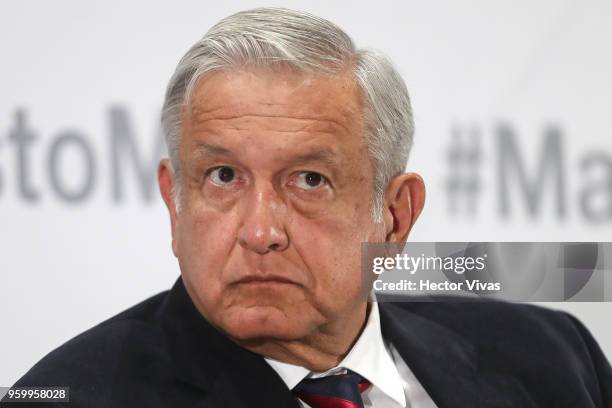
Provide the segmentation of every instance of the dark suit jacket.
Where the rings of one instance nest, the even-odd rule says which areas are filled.
[[[411,303],[380,303],[381,325],[384,337],[392,342],[408,365],[439,407],[612,407],[612,369],[594,340],[582,324],[569,315],[529,305],[518,305],[499,302],[475,303]],[[230,408],[251,407],[296,408],[298,404],[289,389],[263,358],[236,345],[210,325],[195,309],[180,278],[171,290],[157,295],[83,333],[49,354],[17,382],[17,386],[70,386],[71,407],[226,407]],[[27,406],[22,403],[9,406]]]

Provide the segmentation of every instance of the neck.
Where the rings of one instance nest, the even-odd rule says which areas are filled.
[[[325,371],[337,366],[351,349],[361,334],[366,324],[370,305],[364,302],[357,313],[353,313],[351,318],[328,324],[318,328],[310,335],[304,338],[289,340],[270,338],[242,341],[238,341],[239,345],[255,353],[280,361],[304,367],[312,371],[319,372]]]

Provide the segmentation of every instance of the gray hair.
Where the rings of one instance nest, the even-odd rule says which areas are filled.
[[[181,173],[179,158],[179,146],[182,108],[187,105],[198,80],[207,73],[252,65],[271,67],[282,65],[303,72],[316,72],[333,74],[350,69],[365,101],[363,115],[369,155],[374,169],[373,220],[378,223],[382,221],[385,188],[391,179],[404,171],[413,139],[414,127],[411,107],[407,89],[402,79],[389,60],[381,52],[365,49],[356,49],[350,37],[337,26],[329,21],[307,13],[281,8],[258,8],[237,13],[225,18],[212,27],[181,59],[168,85],[162,110],[162,125],[175,179],[174,199],[178,209],[180,205]]]

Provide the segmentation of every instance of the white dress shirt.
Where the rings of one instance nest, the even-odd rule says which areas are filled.
[[[289,389],[293,389],[304,377],[317,378],[335,374],[345,369],[349,369],[365,378],[372,384],[362,395],[365,408],[430,408],[437,407],[392,344],[388,344],[383,340],[380,325],[380,319],[377,301],[372,301],[366,324],[359,338],[347,355],[337,366],[325,372],[320,373],[311,371],[305,368],[265,357],[265,359],[287,385]],[[306,403],[300,400],[303,407],[312,408]]]

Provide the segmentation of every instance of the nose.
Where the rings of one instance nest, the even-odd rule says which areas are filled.
[[[238,240],[240,245],[244,248],[262,255],[272,251],[281,251],[287,248],[289,241],[285,228],[285,217],[287,212],[287,208],[285,204],[280,198],[272,186],[268,187],[254,188],[243,210],[243,220],[238,233]]]

